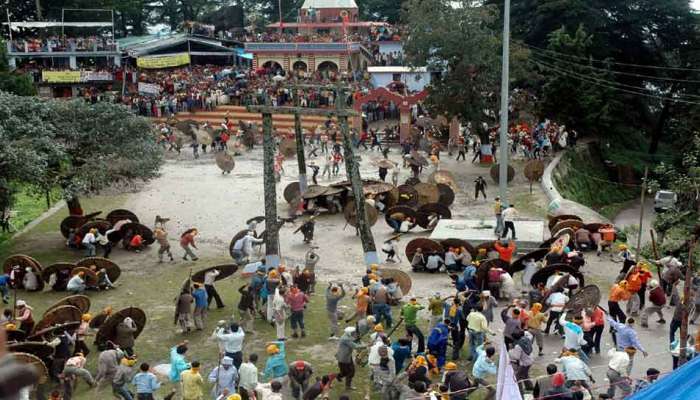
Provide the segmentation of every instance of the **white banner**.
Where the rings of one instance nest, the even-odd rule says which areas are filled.
[[[157,95],[159,95],[162,90],[161,86],[154,84],[139,82],[138,85],[138,92],[142,94]]]
[[[88,71],[83,71],[81,74],[81,81],[85,82],[92,81],[112,81],[113,77],[112,73],[108,72]]]

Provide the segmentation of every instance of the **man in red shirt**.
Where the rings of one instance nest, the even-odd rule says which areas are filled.
[[[198,257],[193,252],[190,247],[197,249],[196,245],[194,241],[194,237],[198,234],[198,229],[190,229],[184,233],[181,237],[180,244],[184,251],[185,251],[185,255],[183,256],[183,260],[187,260],[188,255],[192,261],[197,261]]]
[[[510,240],[507,247],[502,245],[501,242],[497,241],[494,244],[495,249],[499,254],[499,258],[509,264],[510,264],[512,257],[513,253],[515,252],[516,248],[515,242]]]
[[[301,337],[305,337],[304,313],[305,307],[309,300],[309,297],[303,292],[296,287],[292,287],[286,297],[286,303],[289,304],[291,312],[291,325],[293,333],[292,338],[298,338],[297,327],[298,326],[301,332]]]

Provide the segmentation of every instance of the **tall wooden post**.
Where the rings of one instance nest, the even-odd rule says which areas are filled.
[[[279,239],[277,215],[276,184],[274,173],[275,142],[273,137],[272,128],[272,114],[268,113],[263,113],[263,144],[264,162],[263,166],[264,180],[264,204],[265,214],[266,236],[265,244],[266,246],[266,265],[270,267],[276,267],[280,264],[279,249]]]
[[[693,293],[691,290],[694,271],[692,258],[696,243],[697,238],[694,235],[691,239],[689,246],[689,258],[685,276],[682,319],[680,329],[680,341],[679,366],[683,365],[687,359],[687,353],[686,348],[688,344],[688,334],[689,314],[691,306],[694,302],[693,297]]]
[[[364,257],[366,265],[379,264],[379,259],[377,253],[375,244],[370,227],[366,219],[365,200],[361,178],[358,165],[358,161],[354,154],[354,150],[350,138],[347,116],[339,115],[338,120],[343,139],[346,168],[349,181],[350,179],[357,215],[357,226],[362,244],[364,253]],[[342,92],[337,93],[336,101],[340,101],[343,99]]]
[[[295,125],[294,123],[296,145],[297,159],[298,163],[299,183],[300,193],[302,196],[305,192],[307,187],[306,172],[305,156],[304,151],[304,140],[302,128],[301,123],[301,117],[299,113],[295,113],[294,116]]]

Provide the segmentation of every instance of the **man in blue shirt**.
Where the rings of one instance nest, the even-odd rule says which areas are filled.
[[[608,314],[607,319],[610,326],[615,332],[614,334],[616,338],[616,347],[618,351],[623,351],[628,347],[633,347],[643,353],[644,357],[649,356],[640,342],[637,334],[633,327],[635,320],[632,318],[628,318],[625,324],[620,323],[611,318]],[[633,358],[630,356],[630,362],[628,366],[628,374],[630,373],[633,367]]]
[[[150,366],[146,363],[142,363],[140,366],[140,372],[135,375],[132,379],[132,383],[135,387],[138,400],[154,400],[153,392],[160,388],[160,384],[153,373],[149,372]]]
[[[476,383],[487,388],[488,392],[484,399],[493,399],[496,393],[492,386],[485,379],[490,375],[497,375],[497,367],[495,363],[492,359],[495,354],[495,348],[490,346],[484,349],[484,347],[488,342],[485,343],[477,347],[476,351],[477,355],[477,359],[473,366],[472,371]]]
[[[0,274],[0,292],[2,295],[2,299],[3,303],[8,304],[9,302],[9,287],[8,289],[9,281],[9,276],[6,274]]]
[[[206,313],[208,305],[208,297],[206,291],[199,283],[194,283],[194,290],[192,294],[195,301],[195,309],[193,315],[195,326],[197,330],[203,330],[204,326],[204,321],[206,317]]]

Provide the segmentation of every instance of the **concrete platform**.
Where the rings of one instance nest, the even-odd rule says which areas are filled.
[[[493,232],[495,225],[495,220],[451,220],[440,220],[430,236],[432,240],[442,240],[452,238],[465,240],[476,246],[484,242],[492,241],[496,238]],[[536,249],[541,242],[545,240],[545,222],[540,220],[519,220],[514,223],[517,237],[516,244],[519,252],[526,249]]]

